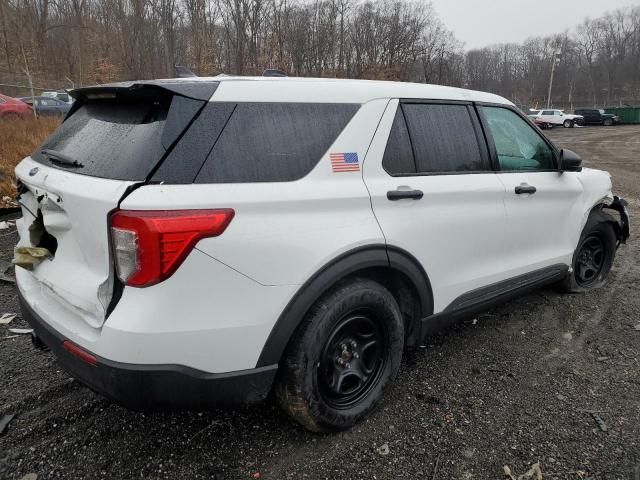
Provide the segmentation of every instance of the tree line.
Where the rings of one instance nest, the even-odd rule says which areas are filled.
[[[573,31],[547,37],[531,38],[520,44],[503,44],[465,51],[463,44],[448,30],[429,3],[401,0],[0,0],[0,84],[23,84],[28,72],[37,88],[60,88],[121,80],[171,77],[176,64],[185,65],[198,75],[235,74],[261,74],[266,68],[278,68],[293,76],[347,77],[425,82],[492,91],[521,104],[533,106],[545,104],[552,63],[557,62],[552,100],[557,104],[605,105],[640,101],[640,7],[617,10],[596,19],[586,19]]]

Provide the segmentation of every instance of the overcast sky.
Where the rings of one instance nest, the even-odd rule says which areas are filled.
[[[597,17],[608,11],[621,7],[640,4],[640,0],[431,0],[436,11],[449,30],[453,31],[458,39],[465,42],[465,49],[475,48],[497,43],[519,42],[531,36],[544,35],[562,32],[567,29],[571,29],[581,23],[585,16]]]

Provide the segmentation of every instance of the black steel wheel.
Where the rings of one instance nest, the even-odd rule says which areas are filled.
[[[593,233],[582,240],[577,250],[575,266],[574,265],[576,281],[579,286],[588,288],[592,284],[598,279],[605,265],[606,253],[606,248],[603,239],[597,233]]]
[[[579,293],[598,288],[604,285],[612,266],[618,244],[615,226],[617,222],[613,217],[601,209],[597,209],[592,212],[584,228],[573,256],[572,270],[560,284],[561,290],[572,293]]]
[[[349,408],[361,401],[369,392],[379,378],[384,368],[385,357],[384,353],[385,345],[384,330],[379,320],[370,312],[366,310],[360,310],[348,314],[336,324],[325,343],[320,360],[320,364],[317,370],[319,390],[325,402],[335,408],[340,409]]]
[[[290,341],[279,369],[275,389],[276,396],[283,409],[295,420],[311,431],[324,432],[348,429],[371,413],[382,400],[384,391],[394,379],[399,369],[404,345],[404,321],[399,307],[393,295],[380,284],[370,279],[356,278],[340,282],[315,303]]]

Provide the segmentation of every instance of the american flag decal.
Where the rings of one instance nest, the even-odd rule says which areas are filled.
[[[357,152],[347,152],[345,153],[330,153],[330,159],[333,172],[350,172],[359,171],[360,169],[359,161]]]

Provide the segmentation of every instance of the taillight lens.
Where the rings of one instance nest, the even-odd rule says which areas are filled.
[[[200,239],[218,236],[224,232],[234,216],[233,209],[214,209],[209,210],[142,211],[120,210],[114,212],[110,219],[112,245],[116,267],[116,272],[120,280],[127,285],[139,287],[149,286],[160,282],[173,274]]]

